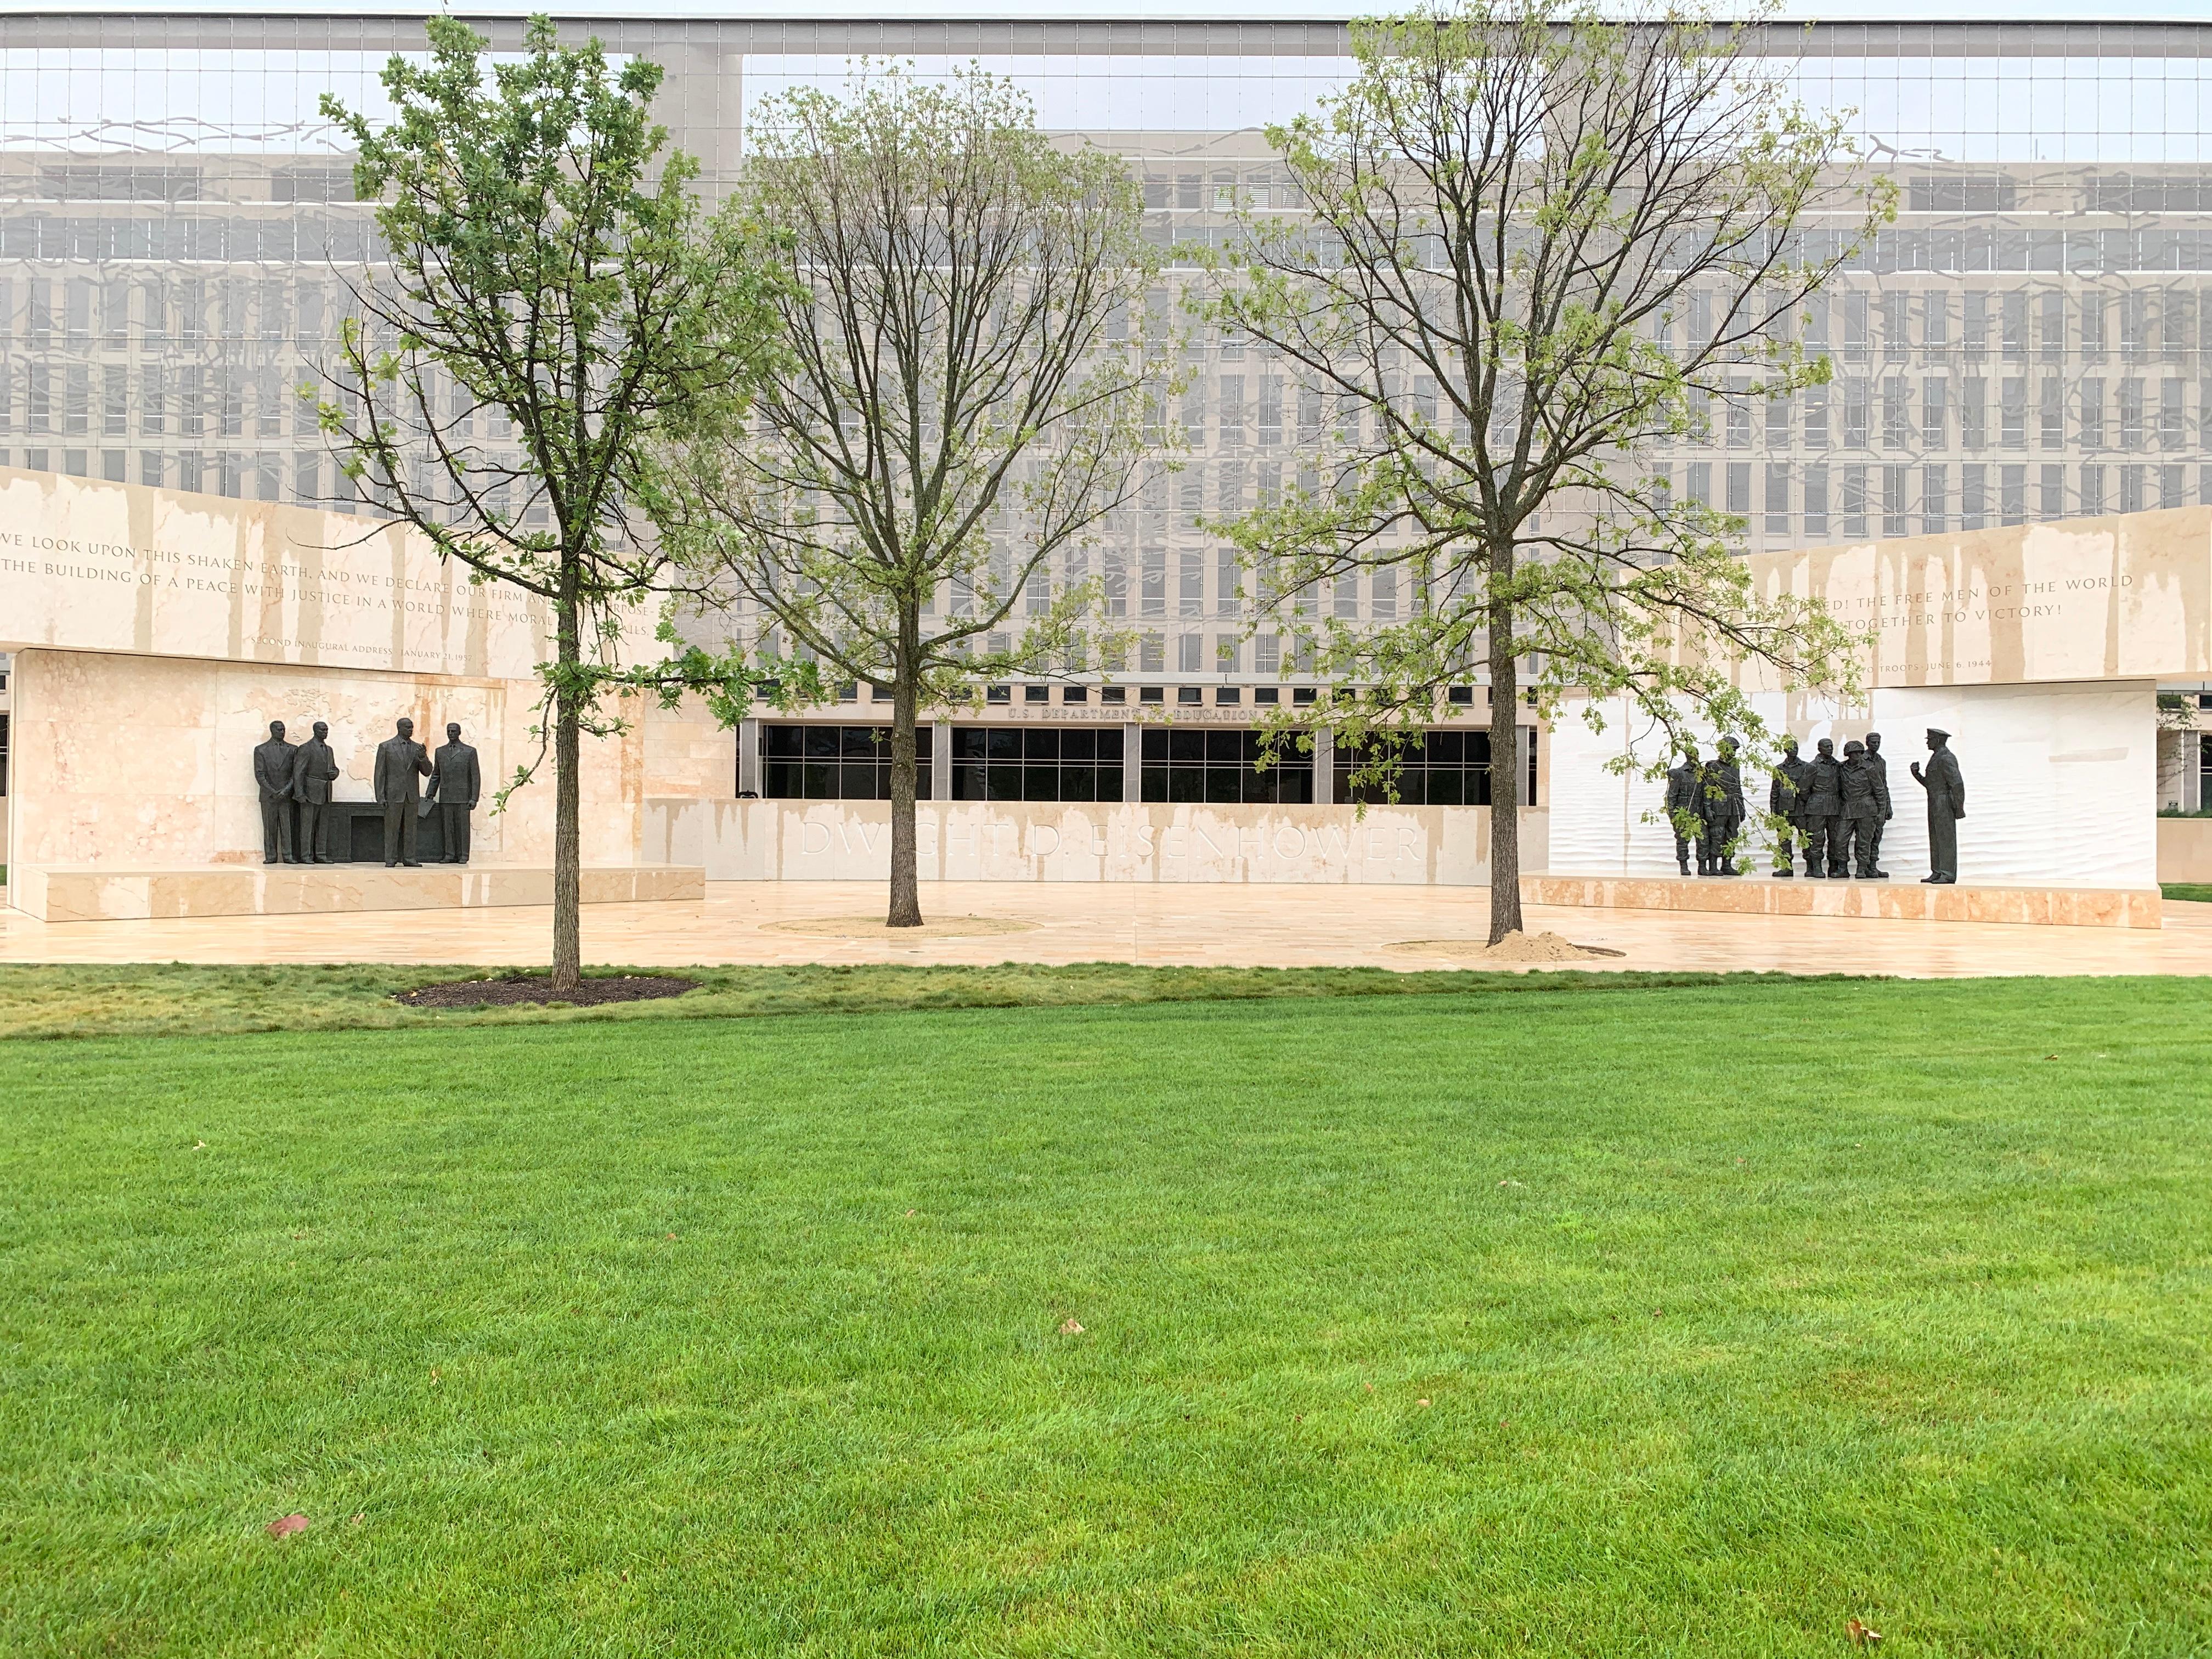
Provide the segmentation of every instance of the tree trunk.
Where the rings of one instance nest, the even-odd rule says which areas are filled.
[[[1522,767],[1518,735],[1519,691],[1516,664],[1513,607],[1509,600],[1492,599],[1489,610],[1488,629],[1491,756],[1490,944],[1522,929],[1518,834],[1520,781]],[[1501,573],[1493,568],[1492,580],[1498,582]],[[1502,574],[1510,580],[1510,566]]]
[[[893,699],[890,896],[887,926],[895,928],[922,926],[923,919],[919,903],[916,834],[916,744],[919,614],[901,617],[901,646],[894,665]]]
[[[554,852],[554,931],[550,988],[556,992],[576,990],[580,981],[580,708],[568,678],[580,660],[579,605],[565,591],[556,604],[557,653],[564,674],[554,696],[556,817]]]

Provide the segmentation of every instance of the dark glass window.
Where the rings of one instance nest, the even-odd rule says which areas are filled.
[[[1491,743],[1487,731],[1449,728],[1427,731],[1402,750],[1395,788],[1398,805],[1486,805],[1490,803]],[[1354,790],[1350,775],[1361,764],[1365,750],[1347,748],[1337,752],[1334,771],[1334,797],[1337,804],[1386,804],[1390,797],[1380,784],[1370,784]],[[1536,781],[1536,732],[1533,727],[1520,727],[1520,746],[1525,759],[1523,805],[1534,805]]]
[[[1120,801],[1123,799],[1123,735],[1120,726],[955,726],[951,738],[952,797],[956,800]]]
[[[1274,763],[1261,771],[1261,737],[1255,729],[1151,728],[1143,731],[1141,753],[1141,799],[1146,802],[1269,803],[1310,804],[1314,799],[1312,757],[1285,743]]]
[[[762,794],[768,799],[844,800],[890,799],[891,793],[890,730],[886,726],[824,725],[765,725],[762,729]],[[920,724],[916,731],[917,796],[926,799],[931,795],[932,726]]]

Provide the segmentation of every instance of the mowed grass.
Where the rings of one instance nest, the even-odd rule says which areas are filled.
[[[2212,1644],[2212,1109],[2203,988],[2181,981],[1798,983],[30,1043],[0,1045],[0,1650],[11,1655],[1844,1654],[1850,1617],[1882,1632],[1884,1654],[2184,1656]]]
[[[521,970],[449,965],[0,965],[0,1039],[182,1035],[768,1017],[807,1012],[854,1013],[969,1007],[1045,1007],[1173,1001],[1436,994],[1445,992],[1507,994],[1532,988],[1572,991],[1586,980],[1581,971],[1440,970],[1406,972],[1373,967],[1258,968],[1158,967],[1105,963],[1053,966],[1012,963],[993,966],[882,964],[588,969],[587,976],[663,973],[693,981],[698,988],[678,998],[580,1007],[564,1004],[420,1010],[395,1001],[394,994],[428,984],[517,975]],[[1648,986],[1708,985],[1759,976],[1663,972],[1606,975],[1606,979]]]

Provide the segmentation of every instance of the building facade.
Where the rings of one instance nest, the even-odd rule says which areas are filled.
[[[2212,24],[1888,22],[1778,27],[1770,41],[1813,106],[1849,111],[1868,150],[1900,186],[1900,214],[1813,309],[1805,340],[1834,361],[1833,383],[1788,401],[1738,408],[1664,463],[1678,491],[1748,515],[1751,552],[2212,502]],[[355,506],[296,388],[314,378],[345,313],[345,276],[377,256],[371,208],[355,200],[349,155],[316,106],[326,90],[374,113],[385,58],[422,46],[419,17],[112,11],[0,17],[0,465],[295,505]],[[1237,340],[1197,338],[1179,417],[1190,465],[1150,486],[1100,550],[1108,612],[1139,644],[1115,684],[1012,684],[933,731],[932,794],[941,799],[1333,802],[1346,793],[1327,747],[1304,763],[1255,770],[1249,732],[1257,713],[1307,696],[1294,629],[1248,616],[1236,558],[1192,521],[1255,503],[1292,472],[1322,417],[1277,366]],[[1044,124],[1115,149],[1142,177],[1153,235],[1168,246],[1223,233],[1232,198],[1297,211],[1261,128],[1311,106],[1349,71],[1341,21],[873,21],[832,17],[652,18],[635,11],[571,24],[667,70],[659,113],[715,194],[741,163],[749,109],[785,87],[839,82],[859,57],[910,58],[926,74],[975,59],[1031,91]],[[845,799],[885,792],[870,687],[841,708],[746,727],[736,759],[738,792]],[[1406,783],[1415,804],[1477,805],[1492,788],[1481,734],[1442,719]],[[1352,625],[1395,618],[1413,598],[1389,571],[1347,580],[1309,603]],[[1480,684],[1455,689],[1453,714],[1485,714]],[[481,23],[501,46],[520,40],[518,20]],[[1540,799],[1541,765],[1518,787]]]

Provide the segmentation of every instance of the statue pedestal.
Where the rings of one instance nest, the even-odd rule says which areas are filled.
[[[1928,884],[1899,875],[1887,881],[1815,878],[1620,877],[1540,873],[1522,877],[1523,903],[1561,907],[1638,908],[1741,915],[1856,917],[1881,919],[2158,929],[2161,925],[2161,899],[2158,890]]]
[[[272,866],[256,863],[135,870],[106,866],[49,866],[10,870],[7,899],[15,908],[46,922],[551,905],[554,875],[550,866],[437,865],[387,869],[380,865]],[[703,900],[704,871],[695,865],[587,866],[581,872],[581,899],[586,903]]]

